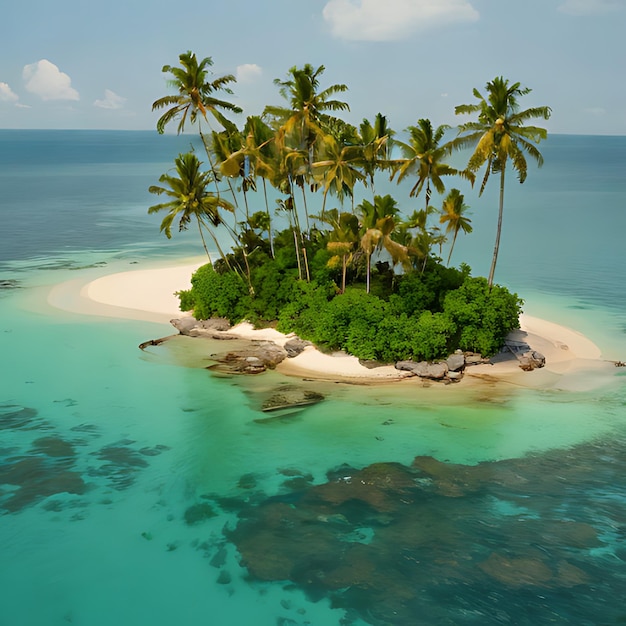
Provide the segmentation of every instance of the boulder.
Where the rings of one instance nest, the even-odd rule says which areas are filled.
[[[446,361],[446,363],[450,372],[462,372],[465,368],[465,356],[461,351],[456,351],[454,354],[450,355]]]
[[[296,338],[291,339],[284,344],[284,349],[286,350],[288,358],[292,358],[299,355],[307,346],[312,345],[311,342],[307,341],[301,339],[296,337]]]
[[[409,360],[405,360],[403,361],[399,361],[395,363],[395,368],[401,371],[406,371],[413,372],[414,369],[417,364],[416,362]]]
[[[527,371],[531,371],[537,368],[541,368],[545,366],[545,356],[537,351],[529,351],[522,354],[519,358],[519,366],[522,370]]]
[[[287,351],[270,341],[254,341],[247,347],[241,349],[223,353],[218,353],[211,355],[211,359],[217,363],[207,369],[228,373],[257,374],[273,368],[287,357]]]
[[[315,404],[324,400],[324,396],[316,391],[301,388],[294,386],[284,386],[271,393],[273,394],[262,403],[262,412],[268,412],[295,407],[300,407]]]
[[[445,378],[448,373],[448,367],[445,362],[437,363],[420,362],[416,364],[412,371],[419,377],[436,380],[441,380]]]
[[[213,318],[206,320],[197,320],[192,317],[184,317],[170,320],[170,323],[178,330],[180,334],[190,336],[212,336],[216,334],[211,331],[223,332],[231,328],[230,322],[224,318]]]

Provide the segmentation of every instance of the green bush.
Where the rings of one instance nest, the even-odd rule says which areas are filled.
[[[371,357],[353,352],[358,346],[358,340],[359,334],[364,340],[367,335],[368,326],[375,329],[386,315],[386,303],[382,300],[361,290],[350,288],[344,293],[333,298],[323,310],[319,312],[318,322],[313,339],[314,343],[320,343],[332,349],[345,349],[358,356]]]
[[[415,326],[415,333],[412,339],[412,356],[414,360],[431,360],[447,357],[454,349],[452,342],[456,329],[455,323],[449,317],[442,313],[432,313],[429,311],[424,311],[419,317]]]
[[[226,317],[233,323],[246,319],[254,323],[277,320],[277,328],[284,333],[293,332],[329,350],[345,350],[359,358],[390,362],[407,359],[432,360],[445,357],[457,348],[490,356],[499,350],[508,332],[518,327],[522,301],[503,287],[496,285],[489,291],[486,279],[470,277],[467,265],[456,271],[431,262],[423,274],[415,272],[399,276],[382,291],[383,297],[366,293],[363,283],[349,286],[344,294],[337,295],[337,286],[327,268],[327,251],[318,249],[311,264],[320,280],[308,283],[299,279],[294,257],[284,247],[274,260],[260,250],[251,266],[252,295],[244,278],[232,271],[216,271],[209,265],[202,266],[192,275],[192,289],[179,292],[181,310],[193,310],[195,318]],[[289,232],[281,235],[289,244]],[[396,293],[384,292],[393,287]]]
[[[519,317],[523,302],[517,295],[498,285],[493,285],[490,291],[486,278],[481,277],[468,277],[460,288],[448,294],[444,302],[444,313],[456,327],[453,346],[462,350],[479,352],[485,356],[490,356],[496,353],[501,347],[507,334],[514,329],[519,328]]]
[[[319,323],[320,312],[324,310],[334,294],[334,289],[332,285],[319,285],[315,282],[309,283],[299,280],[293,282],[290,300],[282,308],[279,314],[277,328],[280,332],[287,333],[294,332],[302,338],[312,340]]]
[[[197,269],[191,278],[192,287],[190,291],[180,292],[181,306],[193,306],[193,312],[195,319],[207,319],[213,317],[223,317],[228,319],[233,323],[241,321],[246,315],[249,305],[249,299],[248,290],[244,280],[233,272],[218,274],[209,263]]]

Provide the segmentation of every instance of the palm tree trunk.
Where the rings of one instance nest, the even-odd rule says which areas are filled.
[[[447,262],[448,267],[450,265],[450,261],[452,254],[459,229],[455,229],[454,235],[449,254]]]
[[[502,225],[504,194],[506,161],[503,161],[501,169],[500,191],[499,206],[499,210],[497,228],[493,257],[488,279],[488,284],[489,290],[491,290],[493,283],[498,255]]]
[[[370,294],[370,284],[371,262],[371,254],[367,254],[367,259],[366,280],[366,293]]]
[[[311,233],[310,232],[310,228],[309,217],[307,202],[306,195],[304,187],[304,183],[302,187],[303,203],[305,214],[305,219],[307,227],[307,232]]]
[[[265,178],[262,178],[263,184],[265,203],[266,207],[266,211],[268,218],[268,225],[269,223],[268,232],[269,241],[270,245],[271,257],[275,259],[274,245],[273,240],[271,220],[271,215],[268,202],[267,191],[267,187]]]
[[[209,253],[204,236],[203,234],[201,224],[201,222],[198,218],[197,222],[201,239],[203,246],[208,258],[210,264],[212,265],[212,260]]]
[[[302,269],[301,264],[299,247],[297,233],[296,235],[296,230],[295,226],[292,230],[294,238],[294,242],[297,261],[299,277],[300,280],[302,280]]]

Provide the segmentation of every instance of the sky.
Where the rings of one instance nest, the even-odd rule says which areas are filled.
[[[283,103],[273,79],[286,79],[289,68],[307,63],[325,66],[320,87],[343,82],[350,89],[340,97],[351,106],[343,118],[355,124],[380,112],[387,116],[392,128],[401,131],[421,118],[429,118],[434,125],[467,122],[453,112],[456,105],[474,103],[474,88],[483,93],[485,84],[499,75],[533,90],[521,101],[522,107],[551,106],[552,119],[540,123],[552,133],[626,135],[626,0],[236,0],[183,0],[178,3],[161,0],[31,0],[5,3],[0,24],[0,128],[153,130],[159,115],[151,110],[152,101],[171,93],[162,66],[178,64],[178,55],[190,49],[200,58],[212,57],[215,77],[233,73],[237,78],[230,100],[244,109],[244,116],[261,114],[265,106]]]

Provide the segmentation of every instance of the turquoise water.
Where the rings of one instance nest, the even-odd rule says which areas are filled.
[[[191,232],[168,242],[158,234],[158,221],[144,214],[154,199],[146,192],[188,140],[147,133],[0,131],[0,286],[0,587],[3,597],[0,624],[153,624],[278,625],[618,623],[626,618],[621,599],[626,577],[626,488],[626,377],[619,367],[588,392],[542,391],[486,385],[478,388],[385,386],[368,388],[287,380],[274,373],[247,379],[217,377],[198,366],[204,347],[183,337],[141,352],[138,343],[171,333],[169,325],[69,313],[46,302],[51,286],[70,280],[86,282],[106,273],[141,268],[202,252]],[[526,298],[525,312],[577,329],[595,341],[606,359],[626,359],[625,269],[619,252],[626,219],[626,138],[554,136],[544,145],[545,166],[522,185],[509,185],[498,280]],[[488,270],[494,232],[491,200],[468,195],[476,233],[458,242],[455,253],[482,274]],[[312,386],[328,396],[323,403],[269,420],[260,410],[261,397],[286,383]]]

